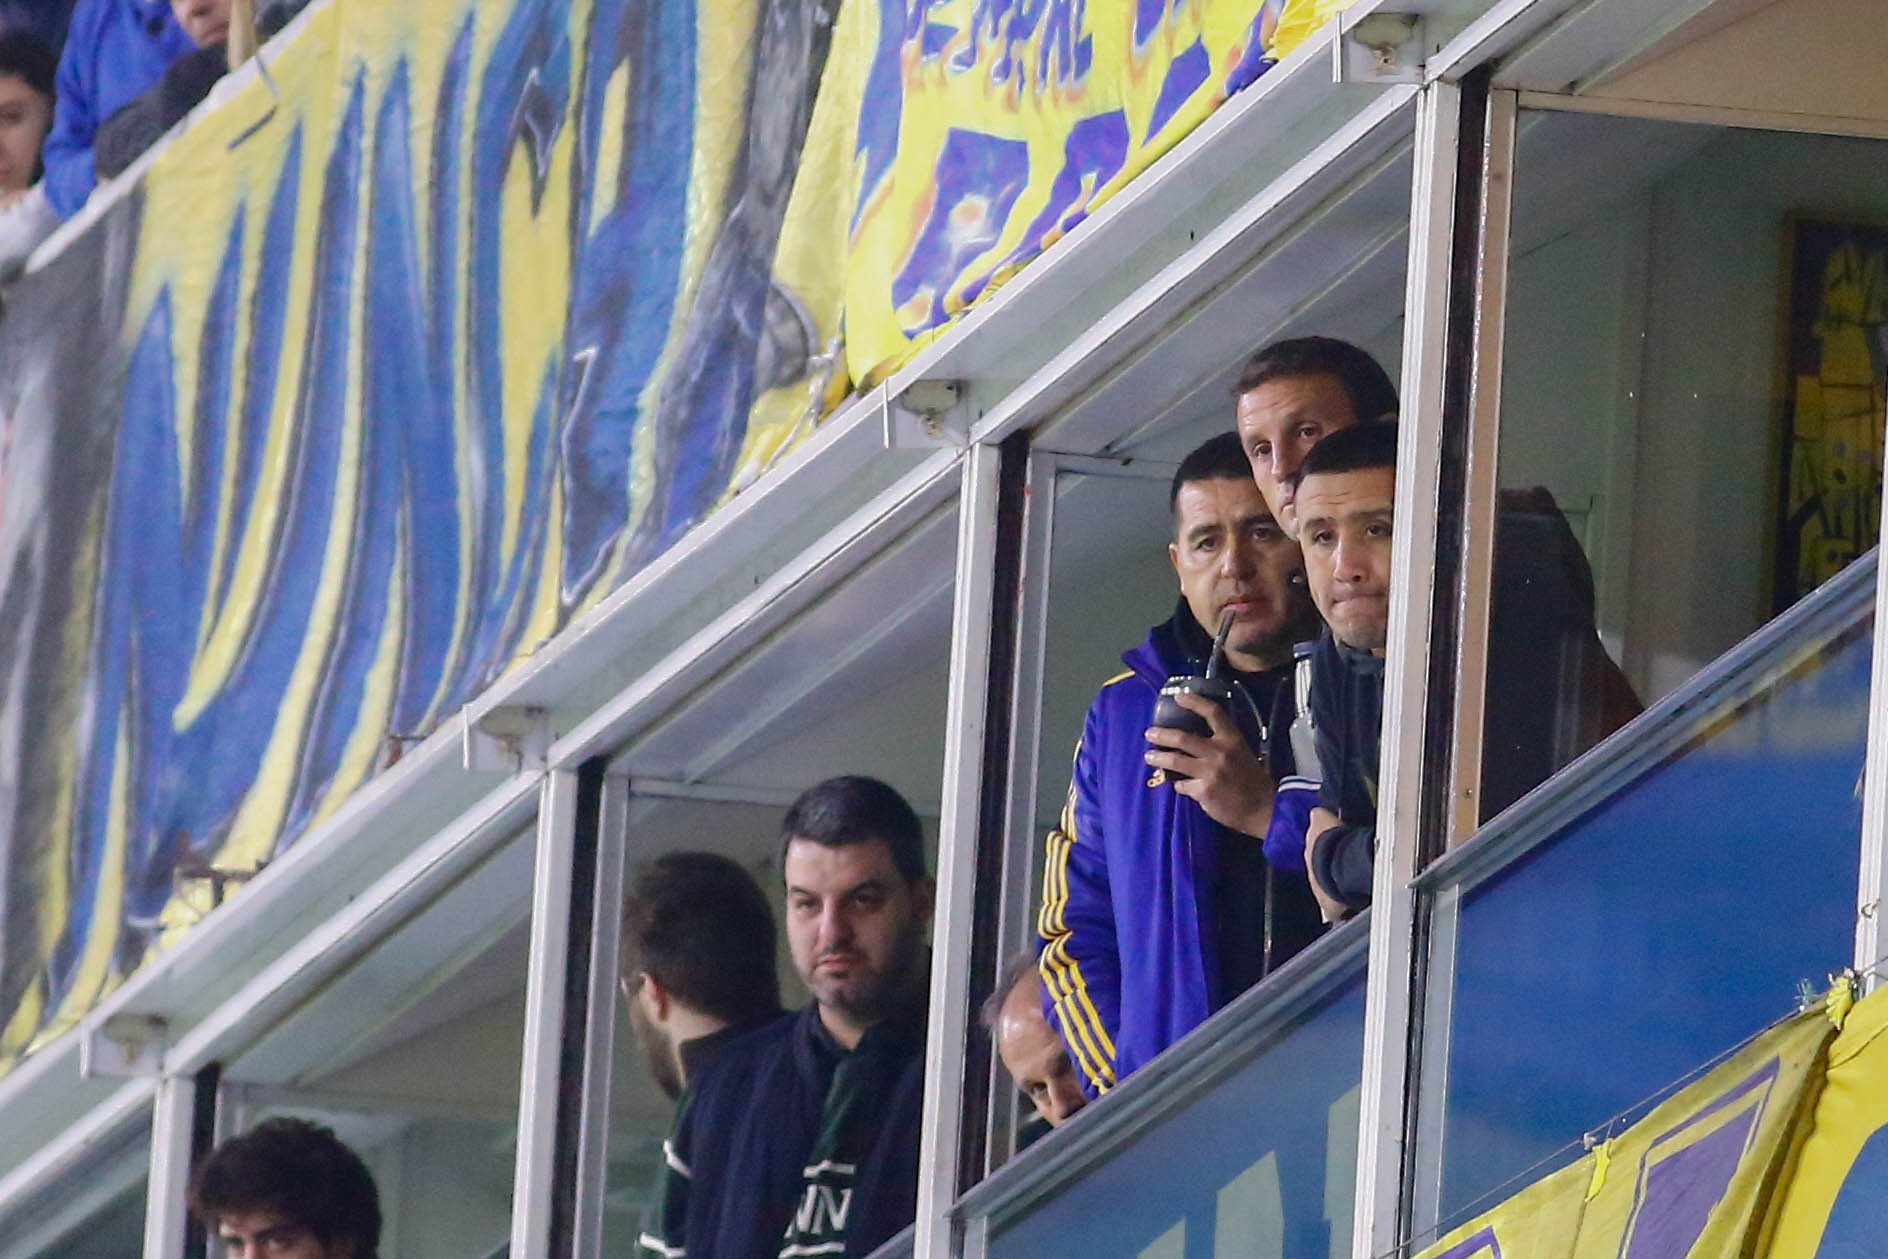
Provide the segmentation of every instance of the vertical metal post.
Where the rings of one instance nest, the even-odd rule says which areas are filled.
[[[1879,971],[1888,960],[1888,933],[1884,933],[1882,919],[1888,900],[1888,564],[1882,563],[1882,546],[1876,549],[1876,592],[1871,663],[1870,700],[1864,779],[1858,906],[1856,922],[1854,966],[1861,974],[1862,992],[1870,993],[1882,986],[1884,977]],[[1880,538],[1888,544],[1888,495],[1883,496]]]
[[[1407,1181],[1404,1174],[1410,1114],[1407,1097],[1416,1046],[1411,1011],[1419,986],[1418,901],[1410,883],[1439,839],[1444,821],[1453,705],[1429,703],[1432,693],[1455,682],[1453,651],[1466,457],[1461,426],[1446,423],[1465,404],[1466,371],[1451,377],[1452,343],[1462,341],[1462,283],[1474,275],[1460,245],[1464,89],[1454,83],[1436,82],[1418,100],[1387,657],[1379,772],[1378,850],[1373,891],[1353,1241],[1356,1259],[1389,1253],[1402,1242]],[[1437,559],[1445,549],[1450,561],[1439,577]]]
[[[981,1157],[982,1140],[966,1141],[967,1081],[989,1079],[970,1037],[975,974],[992,968],[994,940],[977,932],[979,917],[990,918],[994,877],[981,877],[996,844],[979,844],[980,836],[1000,832],[1008,799],[1003,782],[1008,764],[1009,683],[1013,662],[1022,494],[1028,437],[1020,433],[999,446],[973,445],[967,454],[963,473],[939,842],[938,883],[926,1057],[923,1130],[914,1242],[916,1259],[948,1259],[954,1248],[948,1212],[962,1186],[967,1150]],[[985,1106],[978,1096],[974,1113],[981,1120]]]
[[[1012,692],[1006,817],[1001,832],[1001,865],[994,894],[998,913],[994,933],[998,965],[1036,943],[1036,816],[1041,780],[1041,721],[1047,642],[1049,590],[1059,458],[1053,452],[1031,452],[1027,461],[1019,566]],[[988,1102],[982,1169],[986,1173],[1014,1155],[1020,1094],[992,1053],[988,1068]]]
[[[627,863],[630,787],[627,775],[613,772],[603,778],[597,832],[591,942],[582,1062],[582,1085],[574,1195],[573,1254],[578,1259],[601,1259],[603,1238],[603,1207],[606,1190],[614,1043],[617,1020],[616,994],[621,952],[622,903]]]
[[[222,1107],[221,1102],[221,1063],[210,1063],[197,1072],[195,1076],[191,1139],[190,1167],[192,1171],[215,1147],[219,1140]],[[208,1248],[207,1231],[199,1220],[187,1216],[183,1259],[206,1259]]]
[[[511,1233],[511,1255],[549,1259],[553,1254],[553,1219],[557,1169],[560,1073],[572,920],[572,891],[577,842],[578,774],[558,769],[547,774],[540,793],[522,1055]]]
[[[196,1114],[196,1079],[191,1076],[164,1076],[157,1083],[153,1106],[150,1164],[142,1259],[183,1259],[186,1233],[186,1197],[191,1166]]]
[[[1517,93],[1508,90],[1490,92],[1482,150],[1482,191],[1479,230],[1479,264],[1473,279],[1472,381],[1469,385],[1459,641],[1455,686],[1454,744],[1446,839],[1450,847],[1468,840],[1482,818],[1481,788],[1494,539],[1499,485],[1499,427],[1508,279]]]

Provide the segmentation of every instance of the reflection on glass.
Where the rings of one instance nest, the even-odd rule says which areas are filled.
[[[1752,687],[1750,697],[1709,717],[1682,749],[1462,899],[1454,966],[1454,1005],[1443,1120],[1442,1218],[1446,1226],[1517,1176],[1542,1174],[1541,1161],[1576,1153],[1580,1137],[1791,1010],[1799,979],[1820,983],[1849,962],[1857,881],[1860,804],[1872,633],[1865,620],[1825,643],[1807,645],[1792,661]]]
[[[1494,578],[1481,817],[1489,817],[1636,711],[1635,697],[1659,699],[1872,544],[1878,509],[1887,343],[1879,334],[1885,301],[1868,283],[1869,225],[1888,221],[1888,147],[1877,141],[1526,110],[1518,120],[1508,293],[1501,374],[1499,481],[1503,496]],[[1854,225],[1840,241],[1821,228]],[[1799,231],[1812,208],[1819,231]]]
[[[0,1217],[0,1259],[137,1259],[142,1253],[150,1151],[150,1128],[148,1113],[123,1131],[101,1141],[70,1171],[58,1180],[28,1195]]]
[[[1359,971],[1345,980],[1291,1031],[1223,1081],[1199,1093],[1071,1187],[1001,1227],[989,1246],[993,1259],[1069,1256],[1084,1259],[1178,1259],[1188,1256],[1337,1259],[1350,1253],[1364,998],[1361,958]]]

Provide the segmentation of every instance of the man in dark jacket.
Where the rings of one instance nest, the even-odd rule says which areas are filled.
[[[775,958],[775,923],[766,895],[749,871],[728,857],[706,852],[674,852],[658,857],[639,870],[625,898],[622,984],[636,1038],[646,1054],[652,1079],[674,1099],[723,1047],[783,1016]]]
[[[1497,500],[1479,802],[1486,821],[1642,710],[1639,699],[1598,638],[1592,572],[1577,539],[1546,488],[1502,490]],[[1395,419],[1399,401],[1389,377],[1365,350],[1336,338],[1308,336],[1271,343],[1248,360],[1234,389],[1236,420],[1253,476],[1278,519],[1303,542],[1301,488],[1313,449],[1334,434]],[[1380,651],[1349,647],[1341,634],[1327,635],[1311,659],[1313,709],[1348,729],[1341,767],[1324,762],[1324,830],[1340,812],[1347,828],[1334,831],[1323,863],[1313,865],[1314,887],[1335,897],[1324,904],[1326,915],[1341,916],[1369,904],[1375,836],[1377,725],[1380,720],[1383,660]],[[1394,438],[1383,477],[1394,477]]]
[[[1374,868],[1378,759],[1390,582],[1397,425],[1374,422],[1342,429],[1322,439],[1305,455],[1296,488],[1296,514],[1311,593],[1328,627],[1312,655],[1311,707],[1323,784],[1307,828],[1306,857],[1312,886],[1329,917],[1338,917],[1370,904]]]
[[[1302,836],[1316,784],[1298,775],[1286,734],[1293,720],[1292,643],[1316,631],[1295,545],[1275,523],[1252,481],[1235,433],[1207,441],[1184,460],[1169,491],[1176,531],[1168,549],[1183,595],[1173,617],[1122,658],[1129,670],[1105,684],[1089,710],[1060,824],[1049,834],[1039,928],[1049,1015],[1063,1036],[1089,1096],[1098,1095],[1169,1046],[1309,942],[1322,929],[1302,871]],[[1234,684],[1226,707],[1189,695],[1179,701],[1209,725],[1211,737],[1151,725],[1160,689],[1169,676],[1205,673],[1215,628],[1228,611],[1234,616],[1226,647]]]
[[[867,1255],[911,1222],[915,1213],[923,1081],[924,1009],[933,885],[925,869],[921,828],[911,808],[891,787],[870,778],[844,776],[803,792],[784,819],[781,854],[787,893],[787,936],[795,967],[815,999],[806,1009],[723,1047],[692,1082],[693,1100],[667,1148],[656,1218],[639,1242],[639,1253],[666,1259],[748,1259]]]

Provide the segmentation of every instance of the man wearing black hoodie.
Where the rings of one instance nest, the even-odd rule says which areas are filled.
[[[924,863],[922,834],[916,815],[894,789],[871,778],[842,776],[803,792],[784,818],[781,845],[789,946],[796,969],[815,999],[803,1011],[727,1045],[692,1082],[693,1104],[672,1138],[655,1218],[639,1242],[639,1253],[666,1259],[747,1259],[867,1255],[911,1222],[915,1213],[922,1092],[928,931],[934,891]]]
[[[1307,827],[1306,860],[1313,890],[1329,917],[1340,917],[1370,904],[1376,842],[1377,770],[1387,631],[1397,431],[1394,423],[1371,423],[1344,428],[1320,440],[1305,457],[1295,488],[1297,526],[1312,597],[1329,628],[1314,649],[1311,706],[1322,779],[1319,802]]]

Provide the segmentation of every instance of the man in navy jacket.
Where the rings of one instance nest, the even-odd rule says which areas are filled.
[[[1173,617],[1122,658],[1129,670],[1106,683],[1089,710],[1060,824],[1049,834],[1039,929],[1046,1000],[1090,1097],[1105,1092],[1315,938],[1322,926],[1302,870],[1303,835],[1317,783],[1297,774],[1287,733],[1295,717],[1292,644],[1316,633],[1297,546],[1276,524],[1251,476],[1236,433],[1210,439],[1182,462],[1170,491],[1176,533],[1168,548],[1183,596]],[[1227,707],[1189,695],[1179,701],[1210,723],[1212,737],[1150,727],[1159,692],[1168,676],[1204,673],[1214,629],[1228,610],[1235,616],[1226,651],[1235,682]]]
[[[794,965],[814,999],[804,1010],[723,1046],[690,1082],[692,1098],[668,1143],[656,1210],[637,1252],[653,1259],[745,1259],[866,1256],[910,1223],[915,1215],[922,1100],[928,932],[933,895],[917,816],[894,789],[873,779],[853,776],[826,780],[802,794],[785,816],[781,849],[788,942]]]

